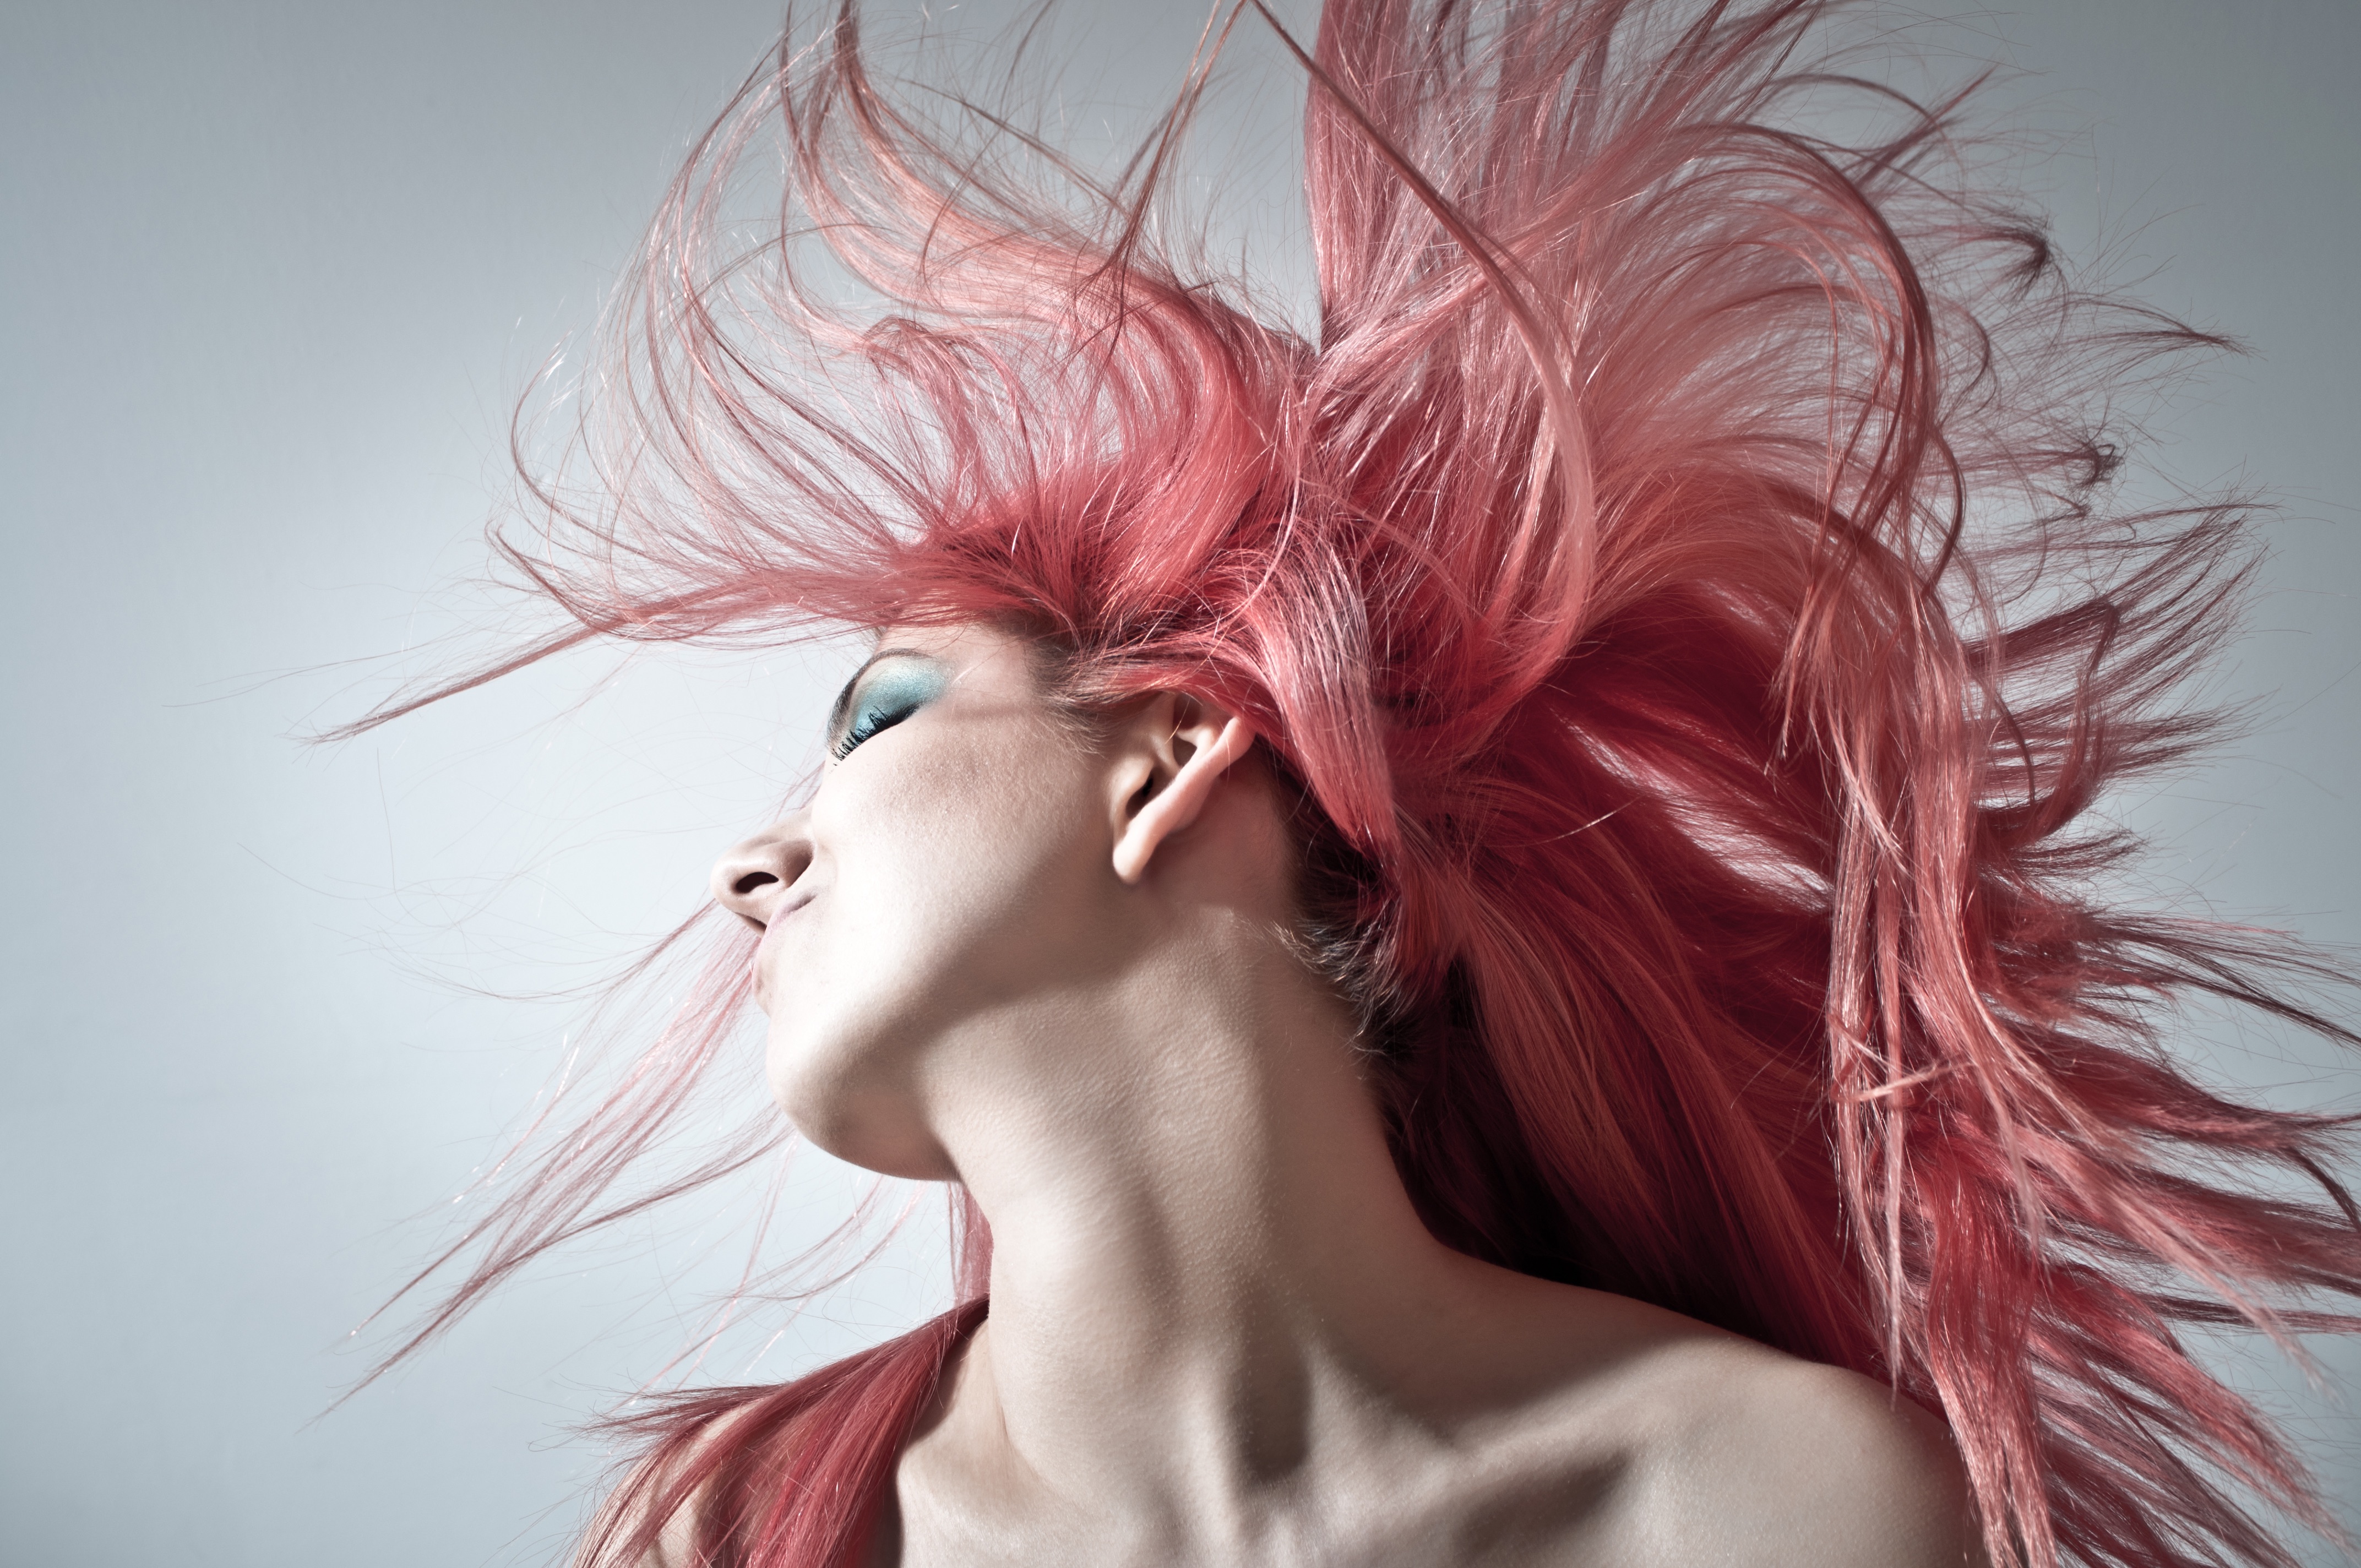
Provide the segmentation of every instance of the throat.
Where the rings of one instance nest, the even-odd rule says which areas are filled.
[[[1315,1015],[1289,1029],[1240,1030],[1201,1017],[1194,1030],[1100,1053],[1089,1071],[991,1108],[984,1128],[952,1152],[994,1228],[991,1310],[949,1388],[928,1459],[999,1499],[1031,1497],[1045,1508],[1080,1500],[1115,1518],[1182,1519],[1224,1534],[1244,1528],[1268,1498],[1302,1489],[1312,1455],[1350,1455],[1414,1427],[1437,1322],[1449,1321],[1467,1263],[1433,1242],[1416,1217],[1387,1148],[1380,1117],[1341,1020]]]

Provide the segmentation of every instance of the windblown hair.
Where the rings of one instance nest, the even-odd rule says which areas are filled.
[[[2109,784],[2183,762],[2209,729],[2188,685],[2229,630],[2253,556],[2235,505],[2114,512],[2109,405],[2217,339],[2069,280],[2036,222],[1982,187],[1960,96],[1922,104],[1844,74],[1814,0],[1327,0],[1306,71],[1305,189],[1320,290],[1316,340],[1291,332],[1153,236],[1220,30],[1278,23],[1251,0],[1216,20],[1185,94],[1123,178],[1103,183],[998,121],[965,140],[891,99],[867,73],[850,7],[761,68],[695,152],[656,222],[584,415],[592,484],[536,481],[534,526],[497,536],[506,561],[567,618],[556,633],[364,725],[591,639],[763,645],[831,628],[985,620],[1022,627],[1053,655],[1060,695],[1087,707],[1182,686],[1242,713],[1300,802],[1305,951],[1361,1012],[1403,1180],[1440,1239],[1515,1270],[1625,1293],[1888,1383],[1948,1420],[1999,1564],[2291,1564],[2254,1501],[2333,1530],[2290,1449],[2175,1337],[2183,1328],[2351,1329],[2320,1299],[2361,1289],[2361,1215],[2331,1175],[2343,1122],[2231,1103],[2175,1068],[2161,1037],[2181,1002],[2222,998],[2351,1041],[2301,998],[2334,973],[2287,938],[2115,907],[2099,891],[2139,846],[2091,809]],[[779,1388],[706,1391],[632,1420],[653,1444],[585,1559],[628,1559],[694,1497],[701,1563],[801,1568],[856,1562],[901,1439],[983,1305],[978,1250],[958,1310],[925,1329]],[[431,1329],[551,1243],[630,1207],[604,1197],[716,1048],[743,948],[651,1055],[470,1237],[477,1270]],[[751,151],[780,149],[786,193],[752,241],[730,218]],[[2321,1201],[2268,1194],[2271,1167],[2325,1190]]]

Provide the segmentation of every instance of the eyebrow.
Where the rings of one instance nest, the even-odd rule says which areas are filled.
[[[834,737],[848,716],[851,696],[862,677],[879,662],[898,657],[933,659],[933,655],[917,649],[906,647],[885,647],[873,652],[846,683],[831,707],[827,732],[829,737]]]

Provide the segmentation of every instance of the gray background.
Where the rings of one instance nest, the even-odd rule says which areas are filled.
[[[344,1338],[441,1231],[437,1213],[531,1102],[580,1019],[578,1006],[483,995],[582,982],[693,905],[708,859],[792,782],[841,661],[835,655],[540,673],[341,749],[304,750],[290,732],[353,711],[420,660],[357,663],[468,624],[478,528],[503,489],[506,411],[547,352],[589,323],[681,149],[770,36],[774,4],[4,4],[0,29],[0,517],[5,534],[5,905],[0,929],[0,1563],[464,1564],[540,1561],[565,1540],[601,1453],[567,1426],[660,1368],[731,1256],[712,1214],[558,1261],[493,1302],[439,1351],[324,1420],[313,1420],[365,1363]],[[2111,243],[2159,303],[2245,335],[2258,351],[2153,422],[2156,458],[2179,480],[2268,482],[2286,505],[2254,630],[2223,676],[2256,732],[2213,768],[2125,806],[2168,838],[2155,885],[2183,902],[2281,920],[2335,943],[2361,938],[2353,787],[2360,735],[2361,444],[2354,440],[2361,188],[2361,8],[2348,0],[2058,0],[1965,17],[1939,44],[1994,51],[2039,73],[2006,88],[2042,126],[2073,131],[2037,174],[2071,244]],[[790,1322],[759,1365],[775,1376],[916,1319],[944,1288],[922,1226],[865,1281]],[[2324,1394],[2265,1357],[2241,1364],[2287,1408],[2348,1510],[2361,1494],[2361,1427],[2343,1398],[2361,1358],[2332,1347]],[[2218,1037],[2217,1070],[2289,1104],[2356,1103],[2351,1069],[2301,1043]],[[1108,3],[1095,80],[1111,98],[1153,99],[1179,71],[1187,18],[1146,36]],[[798,1165],[789,1230],[812,1234],[853,1188],[816,1158]],[[710,1371],[737,1376],[775,1322]]]

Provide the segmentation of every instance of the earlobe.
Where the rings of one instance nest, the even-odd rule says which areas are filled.
[[[1142,879],[1159,846],[1195,820],[1222,775],[1251,749],[1255,734],[1241,718],[1199,704],[1200,723],[1176,725],[1163,735],[1172,775],[1160,788],[1155,787],[1159,763],[1151,762],[1129,794],[1146,793],[1148,798],[1134,806],[1127,800],[1113,852],[1113,869],[1124,883],[1136,884]],[[1184,761],[1177,756],[1178,742],[1193,743]]]

